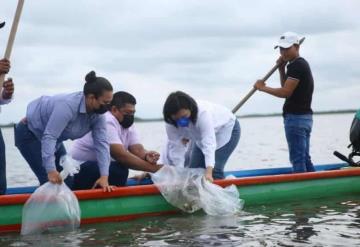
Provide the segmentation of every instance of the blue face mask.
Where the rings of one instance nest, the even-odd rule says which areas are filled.
[[[176,122],[177,126],[182,127],[188,127],[190,122],[190,118],[188,117],[183,117],[179,118]]]

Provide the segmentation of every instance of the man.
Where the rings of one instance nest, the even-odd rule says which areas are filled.
[[[258,80],[254,86],[257,90],[262,91],[280,98],[286,98],[283,108],[283,112],[285,132],[289,150],[289,157],[295,173],[302,172],[309,172],[314,171],[314,169],[309,152],[310,144],[310,136],[313,122],[311,105],[314,86],[311,70],[306,60],[300,56],[299,51],[300,47],[299,44],[300,38],[296,33],[290,32],[285,32],[280,38],[275,48],[279,47],[281,56],[278,60],[281,86],[280,88],[273,88],[266,86],[263,80]]]
[[[136,99],[129,93],[120,91],[113,95],[113,99],[110,105],[110,110],[105,113],[108,139],[110,146],[110,152],[112,159],[109,169],[109,185],[124,186],[128,177],[128,168],[148,172],[155,172],[162,166],[155,163],[159,160],[159,153],[152,151],[146,151],[140,142],[137,131],[133,125],[135,111]],[[71,154],[74,160],[78,160],[83,162],[80,167],[80,172],[74,176],[74,182],[72,189],[76,190],[83,189],[89,189],[94,187],[96,181],[100,175],[94,152],[95,148],[92,139],[91,134],[87,134],[82,138],[75,141],[72,147]]]
[[[6,179],[6,166],[5,149],[5,145],[2,134],[1,129],[0,130],[0,195],[6,193],[7,184]],[[0,89],[0,105],[7,104],[11,101],[14,91],[14,85],[11,78],[9,78],[4,82],[3,86],[4,87]],[[10,68],[10,61],[4,58],[0,60],[0,75],[6,74],[9,72]],[[2,28],[3,27],[5,23],[0,23],[0,28]]]

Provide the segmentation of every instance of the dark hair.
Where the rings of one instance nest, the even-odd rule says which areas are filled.
[[[177,91],[172,93],[167,97],[163,109],[163,115],[165,122],[173,125],[177,127],[177,123],[170,117],[175,114],[182,109],[185,109],[190,110],[191,114],[190,119],[194,124],[196,123],[198,111],[198,107],[196,102],[192,97],[185,93],[181,91]]]
[[[134,96],[128,93],[123,91],[120,91],[113,94],[113,98],[110,104],[112,106],[118,107],[119,108],[123,107],[127,104],[137,105],[136,104],[136,100]]]
[[[104,91],[113,91],[113,88],[110,82],[105,78],[101,77],[97,77],[95,72],[94,71],[90,71],[85,77],[85,80],[86,82],[83,89],[83,93],[86,95],[93,94],[97,98],[102,95]]]

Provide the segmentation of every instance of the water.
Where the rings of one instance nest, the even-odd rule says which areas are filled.
[[[334,200],[317,200],[300,203],[247,208],[236,217],[214,217],[205,215],[201,213],[192,215],[182,214],[168,216],[150,217],[127,222],[111,223],[83,226],[76,231],[68,233],[46,234],[34,236],[21,237],[14,233],[0,236],[0,246],[140,246],[245,246],[360,246],[360,200],[355,198],[342,198]]]
[[[225,170],[235,170],[289,166],[287,146],[281,117],[265,117],[261,118],[250,118],[240,119],[241,131],[241,136],[239,144],[226,165]],[[335,149],[348,154],[347,146],[349,143],[349,131],[351,122],[353,118],[353,114],[336,114],[332,115],[314,115],[314,122],[313,131],[311,139],[311,153],[314,164],[334,163],[339,161],[332,153]],[[37,185],[37,180],[28,166],[14,145],[13,134],[12,128],[6,128],[2,130],[6,144],[7,168],[8,187],[31,185]],[[160,151],[162,146],[165,141],[165,131],[163,122],[151,122],[147,123],[137,123],[136,125],[144,145],[146,149]],[[71,145],[71,141],[64,144],[69,148]]]
[[[68,233],[46,234],[38,236],[20,237],[18,233],[0,235],[0,246],[241,246],[360,246],[360,199],[352,197],[327,200],[316,200],[289,204],[261,206],[250,208],[245,206],[244,211],[235,217],[211,217],[201,213],[193,215],[184,214],[156,217],[151,217],[125,222],[89,225],[82,226],[78,231]],[[289,166],[287,149],[281,117],[271,117],[269,118],[256,118],[240,119],[242,130],[240,143],[228,163],[226,170],[233,170]],[[347,154],[348,134],[353,114],[315,115],[311,147],[312,160],[317,164],[340,162],[332,154],[334,149]],[[37,185],[35,178],[13,145],[12,129],[2,129],[7,144],[8,180],[10,186],[29,185]],[[137,124],[144,146],[148,149],[159,150],[165,139],[163,123],[159,122]],[[66,146],[72,146],[69,141]]]

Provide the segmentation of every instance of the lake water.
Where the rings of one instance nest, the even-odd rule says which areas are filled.
[[[243,211],[235,217],[211,217],[201,213],[192,215],[184,214],[156,217],[151,217],[125,222],[89,225],[83,226],[75,232],[51,234],[46,234],[38,236],[20,237],[18,233],[0,235],[0,246],[360,246],[360,198],[337,198],[332,200],[317,200],[288,204],[260,206],[251,208],[245,207]],[[232,170],[289,166],[287,149],[281,117],[266,117],[240,119],[242,134],[239,145],[226,166],[226,170]],[[353,114],[336,114],[332,115],[315,115],[311,144],[311,153],[314,164],[336,163],[340,161],[332,155],[334,149],[347,154],[348,136]],[[12,129],[2,129],[7,147],[7,169],[8,183],[11,187],[37,184],[35,177],[13,145],[13,136]],[[137,123],[144,146],[148,149],[160,150],[165,138],[163,122]],[[70,147],[72,142],[67,142],[65,146]]]
[[[287,146],[281,117],[264,117],[260,118],[246,118],[240,119],[241,131],[241,136],[239,144],[226,165],[225,170],[234,170],[277,167],[284,166],[289,166]],[[346,148],[349,143],[349,131],[351,122],[354,114],[335,114],[333,115],[315,115],[313,130],[311,138],[311,151],[312,159],[314,164],[334,163],[339,161],[332,153],[335,149],[347,153],[348,149]],[[6,128],[2,130],[6,144],[7,168],[8,187],[30,185],[36,185],[37,181],[32,172],[14,145],[13,128]],[[136,125],[141,137],[143,144],[146,149],[160,151],[165,142],[166,136],[163,122],[149,122],[145,123],[137,123]],[[72,142],[65,142],[66,147],[70,147]]]

